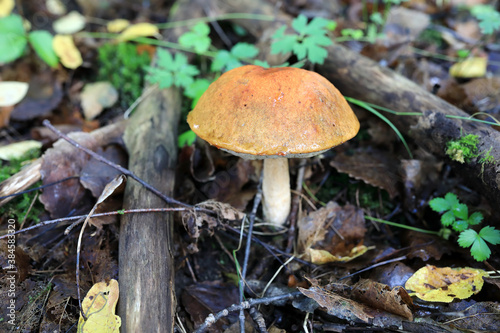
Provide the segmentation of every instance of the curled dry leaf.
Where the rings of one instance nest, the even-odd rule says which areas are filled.
[[[72,36],[64,35],[56,35],[53,39],[53,48],[55,52],[60,59],[61,63],[66,67],[71,69],[75,69],[79,67],[83,62],[82,57],[79,51],[74,44]]]
[[[404,288],[400,286],[395,287],[391,290],[387,285],[366,279],[363,279],[354,285],[352,291],[352,298],[359,302],[370,306],[371,307],[392,313],[404,317],[409,320],[413,320],[413,315],[411,309],[413,306],[413,302],[411,298]]]
[[[397,160],[386,152],[379,150],[372,149],[370,150],[358,149],[352,155],[338,154],[330,161],[330,165],[335,168],[340,172],[346,173],[353,178],[361,180],[370,185],[386,190],[391,198],[394,198],[398,193],[397,187],[398,177],[395,171],[398,164]]]
[[[241,220],[245,214],[239,211],[228,204],[223,203],[212,200],[210,200],[197,204],[195,207],[209,210],[214,212],[214,214],[208,214],[204,212],[200,212],[195,210],[186,210],[182,215],[183,224],[190,236],[192,238],[196,241],[200,236],[204,224],[206,224],[210,234],[212,234],[215,228],[223,225],[224,220]],[[193,243],[189,250],[196,252],[197,250],[196,245]]]
[[[79,176],[83,167],[89,159],[89,156],[84,152],[74,147],[62,139],[56,142],[52,148],[48,149],[42,158],[42,167],[41,171],[42,179],[44,184],[52,183],[67,177],[75,176]],[[44,204],[46,210],[55,218],[66,216],[73,210],[81,207],[85,197],[85,190],[77,179],[73,179],[45,188],[39,200]],[[98,143],[91,135],[86,133],[77,132],[68,134],[70,137],[89,149],[93,150],[97,147]]]
[[[364,219],[362,211],[351,205],[340,207],[336,202],[329,202],[327,206],[315,211],[300,219],[297,224],[298,232],[298,240],[299,252],[314,263],[320,264],[336,261],[348,261],[364,253],[369,249],[362,245],[366,231]]]
[[[317,302],[318,304],[326,309],[327,313],[341,319],[356,322],[370,323],[374,317],[370,314],[371,310],[369,307],[347,298],[338,295],[318,286],[313,286],[308,289],[302,288],[298,288],[301,293]]]

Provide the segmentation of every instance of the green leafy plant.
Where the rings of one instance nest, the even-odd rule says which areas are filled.
[[[29,42],[39,57],[51,67],[57,67],[59,60],[52,47],[52,40],[53,36],[47,31],[43,30],[33,31],[28,34],[25,30],[21,16],[14,14],[1,18],[0,19],[0,48],[3,52],[0,52],[0,64],[11,62],[21,57],[24,53]]]
[[[476,5],[471,8],[470,12],[479,22],[479,26],[483,34],[488,35],[494,33],[500,29],[500,13],[491,5]]]
[[[470,247],[471,254],[476,261],[483,261],[489,258],[491,254],[487,241],[493,245],[500,244],[500,231],[490,226],[486,226],[477,232],[469,227],[479,225],[483,220],[483,215],[479,212],[475,212],[469,216],[468,206],[460,202],[455,194],[451,193],[447,193],[444,198],[440,197],[432,199],[429,203],[431,209],[439,213],[444,213],[441,217],[441,224],[445,227],[451,226],[453,230],[460,232],[458,242],[460,246],[466,248]]]
[[[211,40],[209,36],[210,31],[210,27],[204,22],[200,22],[195,25],[192,28],[189,32],[187,32],[180,36],[179,40],[179,44],[186,47],[191,47],[198,53],[202,53],[208,50],[211,44]]]
[[[211,66],[211,70],[214,71],[230,70],[239,67],[243,65],[242,62],[244,60],[250,60],[258,54],[259,50],[253,45],[246,43],[240,42],[233,46],[230,51],[224,50],[219,50],[214,58]]]
[[[291,52],[295,54],[299,60],[307,59],[312,63],[317,63],[322,64],[327,56],[327,51],[324,47],[331,45],[332,41],[327,35],[327,29],[331,27],[332,21],[317,17],[307,24],[307,19],[304,15],[300,15],[292,21],[292,27],[297,34],[285,34],[286,26],[280,27],[272,36],[273,42],[271,45],[271,53],[275,54],[280,53],[286,53]]]
[[[162,48],[157,48],[158,62],[158,67],[154,67],[146,66],[145,68],[147,72],[147,80],[152,83],[158,83],[160,88],[168,88],[172,86],[182,87],[185,88],[194,82],[194,77],[200,73],[198,69],[194,66],[189,64],[186,56],[181,53],[177,53],[173,57],[170,52]]]

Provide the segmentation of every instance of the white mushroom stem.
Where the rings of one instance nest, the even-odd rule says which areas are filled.
[[[263,211],[267,221],[280,226],[284,225],[290,212],[291,198],[288,158],[269,158],[264,160],[263,173],[263,181],[262,185],[263,195]]]

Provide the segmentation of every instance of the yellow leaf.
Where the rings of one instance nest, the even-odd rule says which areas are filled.
[[[5,81],[0,83],[0,107],[11,106],[16,104],[24,98],[27,93],[30,84],[23,82],[9,81]]]
[[[319,250],[310,248],[305,251],[309,254],[311,262],[318,265],[324,264],[332,262],[347,262],[352,260],[364,254],[369,250],[375,247],[368,247],[364,245],[358,245],[351,250],[348,256],[342,256],[333,255],[329,252],[325,250]]]
[[[0,159],[7,160],[19,159],[29,151],[33,149],[39,149],[42,147],[42,143],[38,141],[32,140],[27,140],[25,141],[17,142],[0,147]]]
[[[10,15],[15,5],[15,4],[14,0],[0,0],[0,17],[5,17]]]
[[[139,37],[143,37],[155,35],[159,34],[159,29],[155,25],[148,23],[139,23],[130,26],[125,29],[118,37],[118,41],[124,41],[133,39]]]
[[[62,34],[63,35],[76,33],[84,28],[86,24],[86,19],[83,15],[76,11],[71,11],[70,13],[60,18],[53,22],[53,27],[54,31],[58,34]]]
[[[405,285],[406,289],[416,292],[410,295],[414,295],[423,300],[431,302],[451,302],[456,298],[461,299],[465,299],[480,292],[484,283],[483,278],[489,276],[484,270],[469,268],[448,268],[450,267],[439,268],[428,264],[427,266],[420,269],[411,277],[407,281]]]
[[[118,33],[122,31],[130,25],[130,23],[128,20],[124,19],[116,19],[112,21],[110,21],[107,25],[107,30],[112,33]]]
[[[66,67],[71,69],[75,69],[81,65],[83,61],[81,55],[79,51],[74,44],[72,37],[67,35],[56,35],[53,39],[53,48],[56,54],[60,59],[61,63]]]
[[[102,282],[97,283],[90,289],[82,303],[83,312],[84,312],[87,319],[86,321],[81,315],[78,323],[78,333],[119,333],[119,329],[121,325],[121,318],[115,315],[115,310],[119,295],[119,289],[118,282],[112,278],[108,283]]]
[[[464,60],[464,61],[457,63],[450,67],[449,71],[450,75],[454,77],[465,78],[470,78],[481,77],[485,75],[487,66],[487,59],[480,57],[472,57]]]

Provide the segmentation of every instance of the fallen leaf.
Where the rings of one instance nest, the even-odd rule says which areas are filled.
[[[60,1],[62,0],[47,0],[46,3],[46,7],[48,12],[54,15],[64,15],[66,12],[67,11],[65,5]]]
[[[121,318],[115,314],[116,305],[118,301],[119,293],[119,289],[118,282],[113,279],[108,282],[100,282],[96,284],[90,289],[82,303],[83,312],[84,312],[87,319],[86,321],[81,315],[78,324],[78,333],[105,333],[118,332],[121,325]]]
[[[107,30],[112,33],[118,33],[122,31],[130,25],[130,21],[129,21],[125,19],[116,19],[109,22],[108,22],[107,26]]]
[[[328,290],[314,285],[308,289],[306,289],[299,287],[299,291],[308,297],[314,300],[321,306],[325,308],[328,314],[335,316],[335,317],[350,321],[354,321],[368,323],[373,319],[373,316],[369,313],[371,309],[368,307],[355,301],[349,299],[330,292]]]
[[[20,158],[29,151],[33,149],[39,149],[42,147],[42,143],[38,141],[32,140],[27,140],[25,141],[17,142],[0,147],[0,159],[7,160],[19,159]]]
[[[71,69],[75,69],[79,67],[83,62],[81,55],[79,51],[76,47],[71,36],[65,35],[56,35],[53,39],[53,48],[55,52],[60,59],[61,63],[66,67]]]
[[[40,117],[48,116],[59,104],[63,97],[63,92],[60,83],[57,79],[56,75],[51,70],[47,69],[47,70],[37,75],[33,75],[30,81],[28,91],[26,97],[17,105],[15,107],[11,115],[11,120],[22,121],[28,121]]]
[[[366,253],[367,251],[375,248],[374,246],[370,247],[363,245],[359,245],[352,248],[348,254],[340,255],[334,255],[327,251],[323,250],[317,250],[311,248],[307,249],[306,254],[310,258],[310,262],[314,264],[319,265],[335,262],[348,262]]]
[[[395,287],[391,290],[387,285],[371,280],[366,279],[362,279],[353,286],[352,293],[352,298],[361,303],[371,306],[371,307],[385,311],[404,317],[409,320],[413,320],[413,315],[411,309],[414,306],[411,298],[403,287],[399,286]]]
[[[101,113],[103,109],[111,106],[115,104],[118,99],[118,93],[117,91],[110,82],[103,81],[103,82],[90,83],[85,85],[81,94],[81,102],[84,116],[86,120],[92,120]]]
[[[310,260],[314,263],[321,264],[337,261],[349,261],[365,253],[369,248],[362,245],[366,229],[362,211],[351,205],[347,205],[343,207],[334,202],[329,202],[326,206],[310,213],[306,216],[300,219],[297,224],[298,234],[298,249],[300,254],[304,255],[306,260]]]
[[[82,30],[86,26],[86,21],[85,17],[76,11],[73,11],[53,22],[53,27],[54,31],[58,34],[65,35],[70,35]]]
[[[15,5],[15,1],[13,0],[0,0],[0,17],[5,17],[11,14],[12,10],[13,10]]]
[[[154,25],[150,23],[139,23],[130,26],[125,29],[118,37],[118,41],[125,41],[133,39],[139,37],[144,37],[153,36],[159,34],[159,28]]]
[[[21,101],[26,95],[28,91],[29,85],[28,83],[22,82],[9,81],[0,82],[0,107],[11,106]]]
[[[450,268],[448,267],[440,268],[430,265],[428,265],[418,270],[405,284],[405,288],[415,292],[409,295],[414,295],[423,300],[431,302],[451,302],[456,298],[461,299],[465,299],[480,292],[484,283],[483,278],[489,276],[485,270],[469,268]]]
[[[451,76],[461,78],[472,78],[481,77],[486,74],[487,64],[487,58],[479,57],[470,57],[461,62],[456,63],[450,67],[449,72]]]
[[[398,163],[392,156],[386,152],[374,149],[358,149],[352,154],[338,154],[330,161],[330,165],[340,172],[346,173],[353,178],[361,180],[370,185],[386,190],[392,199],[398,194],[397,186],[398,178],[394,165]]]

